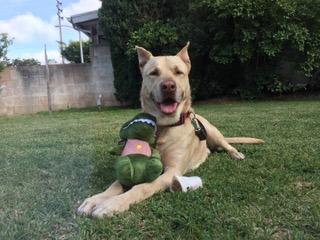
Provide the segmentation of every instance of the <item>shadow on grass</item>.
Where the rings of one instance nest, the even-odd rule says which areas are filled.
[[[115,180],[114,167],[116,156],[110,155],[107,151],[105,147],[97,146],[95,150],[95,154],[92,160],[92,172],[90,178],[90,185],[96,190],[101,192]]]

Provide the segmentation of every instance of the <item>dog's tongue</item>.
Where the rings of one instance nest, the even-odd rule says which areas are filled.
[[[176,102],[168,104],[166,104],[160,103],[160,108],[163,113],[168,114],[174,113],[176,111],[178,103]]]

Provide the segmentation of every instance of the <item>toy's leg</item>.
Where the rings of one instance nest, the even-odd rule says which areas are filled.
[[[125,156],[120,156],[116,161],[115,167],[116,177],[120,183],[127,186],[131,184],[134,172],[134,170],[131,159],[129,157]]]
[[[151,157],[151,158],[147,160],[145,171],[144,178],[146,182],[150,182],[154,180],[158,177],[159,177],[163,170],[163,166],[161,161],[160,159],[155,157]]]

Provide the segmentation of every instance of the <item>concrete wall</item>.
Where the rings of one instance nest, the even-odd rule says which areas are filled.
[[[53,110],[72,108],[78,108],[96,106],[96,101],[99,95],[102,94],[102,105],[107,106],[112,106],[119,105],[114,95],[113,79],[114,81],[113,71],[109,47],[107,46],[94,46],[92,53],[92,63],[88,64],[78,64],[50,65],[50,87],[52,98],[52,102]],[[33,113],[41,111],[45,111],[48,109],[46,77],[46,70],[45,66],[26,66],[15,68],[6,68],[0,75],[0,86],[6,86],[0,92],[0,115],[11,115]]]

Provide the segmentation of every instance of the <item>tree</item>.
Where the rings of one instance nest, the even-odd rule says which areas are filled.
[[[12,44],[12,40],[10,38],[9,40],[8,34],[4,33],[0,33],[0,71],[2,71],[7,64],[8,62],[8,60],[6,56],[7,55],[8,47]]]
[[[315,0],[276,0],[272,1],[256,0],[229,0],[215,1],[199,0],[192,5],[191,14],[200,20],[193,23],[201,22],[206,30],[205,38],[207,44],[196,46],[208,53],[207,68],[218,70],[228,68],[230,71],[224,71],[224,76],[219,76],[220,80],[214,80],[218,88],[225,88],[224,93],[235,93],[254,96],[263,93],[278,93],[291,92],[299,89],[299,85],[292,80],[294,73],[300,72],[309,77],[320,68],[320,32],[319,28],[320,18],[320,2]],[[284,76],[279,73],[279,67],[283,62],[291,64],[291,75]],[[199,84],[204,86],[213,81],[207,78]],[[194,36],[193,42],[200,42]],[[202,17],[198,18],[199,12]],[[233,90],[228,92],[227,88]]]
[[[41,65],[41,63],[37,60],[33,58],[29,58],[31,59],[17,59],[11,60],[11,61],[10,65],[13,66],[17,67],[18,66],[28,66]]]
[[[72,63],[81,63],[80,46],[80,42],[78,41],[72,41],[63,49],[62,54],[64,58],[65,58]],[[83,43],[82,41],[83,50],[84,62],[86,63],[90,62],[90,50],[91,42],[89,41],[84,41]]]
[[[137,59],[134,48],[136,44],[152,50],[155,55],[165,53],[173,53],[177,51],[179,45],[182,46],[181,42],[178,37],[178,30],[175,24],[171,21],[175,15],[179,16],[183,13],[176,8],[182,7],[181,0],[174,1],[154,0],[156,1],[142,0],[109,1],[103,0],[99,15],[99,19],[105,32],[105,36],[109,39],[111,47],[112,58],[115,78],[114,83],[116,90],[116,97],[121,101],[130,102],[134,105],[139,105],[139,91],[141,83],[141,79],[138,67]]]
[[[134,46],[139,45],[146,48],[155,54],[173,54],[189,40],[191,41],[190,54],[192,61],[192,69],[190,77],[191,84],[195,98],[201,99],[222,95],[238,95],[246,97],[253,97],[263,94],[278,94],[295,91],[300,88],[299,83],[294,82],[294,73],[302,73],[309,79],[320,67],[320,0],[274,0],[270,1],[260,0],[179,0],[174,1],[166,0],[121,0],[102,0],[102,6],[99,12],[100,22],[111,45],[111,50],[114,67],[116,95],[119,100],[138,102],[141,79],[138,68]],[[282,63],[287,63],[291,68],[290,74],[281,75],[279,69]]]

